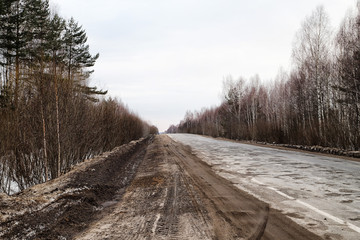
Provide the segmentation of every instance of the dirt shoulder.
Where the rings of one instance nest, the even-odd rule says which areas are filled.
[[[87,230],[76,237],[78,239],[214,239],[215,235],[212,230],[211,222],[204,206],[203,200],[199,192],[195,189],[186,173],[180,168],[176,162],[173,154],[168,151],[166,146],[171,143],[169,138],[165,136],[157,136],[153,143],[149,145],[145,156],[132,183],[128,188],[121,202],[115,203],[104,212],[104,217],[99,221],[92,224]]]
[[[8,239],[320,239],[319,237],[299,226],[276,210],[271,209],[268,205],[241,191],[226,180],[215,174],[210,167],[191,153],[191,149],[172,140],[167,135],[160,135],[151,140],[137,142],[131,147],[124,147],[104,157],[80,166],[66,176],[59,180],[34,187],[13,197],[0,196],[0,237]]]

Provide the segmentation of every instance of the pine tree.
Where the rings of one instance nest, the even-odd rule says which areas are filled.
[[[47,49],[46,42],[47,32],[49,32],[49,16],[50,16],[48,0],[25,0],[25,21],[26,19],[25,27],[27,30],[26,34],[27,50],[27,59],[29,65],[39,63],[37,64],[42,64],[46,60],[45,57],[46,47]]]
[[[83,68],[88,68],[94,66],[95,63],[99,56],[99,54],[92,56],[89,51],[89,45],[86,44],[87,40],[86,32],[78,24],[72,17],[68,22],[65,35],[66,53],[66,61],[68,72],[68,78],[69,80],[73,79],[74,75],[81,74],[86,80],[93,71],[87,71]]]
[[[23,1],[6,0],[1,4],[4,6],[0,19],[1,23],[0,28],[0,48],[2,51],[3,60],[2,58],[2,65],[6,67],[5,74],[5,78],[7,89],[14,88],[13,93],[13,97],[14,107],[17,108],[19,91],[20,71],[20,65],[21,59],[25,58],[25,53],[26,39],[25,41],[26,30],[24,26],[25,21],[24,12],[24,5]],[[14,74],[13,69],[16,69]]]
[[[67,75],[69,81],[73,83],[76,90],[79,93],[85,98],[91,101],[97,101],[97,98],[92,97],[92,95],[103,95],[107,93],[107,91],[97,90],[97,87],[88,87],[84,82],[84,80],[88,79],[93,71],[87,69],[95,65],[95,63],[99,56],[99,54],[92,56],[89,51],[89,46],[87,43],[86,45],[87,39],[86,33],[78,23],[72,18],[68,21],[65,36],[66,53],[65,62],[68,71]]]

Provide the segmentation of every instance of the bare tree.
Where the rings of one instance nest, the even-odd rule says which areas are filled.
[[[344,130],[348,137],[349,143],[353,149],[358,149],[360,141],[360,72],[360,0],[357,5],[357,12],[350,13],[346,16],[341,26],[336,38],[337,55],[335,64],[336,74],[338,81],[335,85],[335,89],[337,90],[337,102],[339,103],[340,113],[340,121],[344,126]]]
[[[325,130],[324,127],[324,123],[328,117],[329,107],[328,100],[330,85],[330,54],[331,32],[329,24],[329,19],[323,7],[318,7],[303,23],[297,37],[297,41],[294,46],[293,57],[295,65],[300,72],[305,75],[307,89],[306,93],[311,104],[308,104],[309,110],[312,114],[309,124],[311,128],[317,129],[318,139],[323,139]]]

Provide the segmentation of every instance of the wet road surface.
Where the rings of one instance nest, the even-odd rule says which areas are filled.
[[[283,150],[208,138],[196,135],[182,134],[174,134],[169,136],[174,140],[190,146],[196,155],[212,166],[215,172],[229,180],[237,187],[268,203],[274,208],[280,210],[296,222],[326,239],[360,239],[360,162],[351,161],[333,157],[309,153]]]

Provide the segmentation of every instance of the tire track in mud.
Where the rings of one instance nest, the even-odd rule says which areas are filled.
[[[128,188],[122,200],[107,213],[109,214],[104,214],[104,218],[94,224],[84,232],[78,235],[76,239],[130,239],[134,240],[139,239],[214,239],[215,237],[211,228],[210,219],[206,216],[206,212],[198,192],[194,191],[193,187],[185,174],[179,167],[175,161],[174,156],[169,156],[166,151],[163,137],[158,136],[149,147],[134,179]]]

